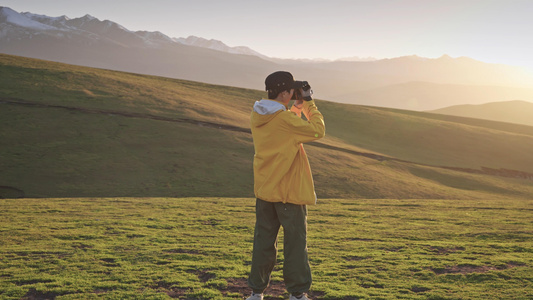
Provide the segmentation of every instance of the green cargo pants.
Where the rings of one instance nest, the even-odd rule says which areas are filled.
[[[256,220],[253,249],[251,272],[248,280],[248,284],[255,293],[262,293],[267,287],[270,281],[272,271],[276,263],[278,233],[281,225],[284,230],[284,258],[283,275],[286,289],[290,293],[301,293],[308,292],[311,286],[312,280],[308,258],[306,238],[307,234],[307,206],[301,205],[278,203],[272,203],[257,199],[256,202]]]

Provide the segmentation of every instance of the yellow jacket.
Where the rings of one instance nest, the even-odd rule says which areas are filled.
[[[254,191],[257,198],[270,202],[278,202],[309,205],[316,204],[316,197],[312,175],[308,159],[303,147],[302,143],[308,142],[322,138],[325,134],[325,126],[323,117],[316,107],[314,100],[304,102],[302,108],[298,109],[293,105],[290,111],[283,103],[273,100],[263,100],[255,102],[251,117],[251,127],[255,151],[253,167],[254,171]],[[302,111],[306,117],[308,121],[302,120],[301,115]]]

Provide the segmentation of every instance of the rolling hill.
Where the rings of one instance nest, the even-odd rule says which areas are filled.
[[[0,196],[53,197],[178,196],[253,197],[252,163],[253,148],[249,127],[249,114],[254,101],[266,96],[262,91],[152,76],[83,67],[0,54]],[[403,110],[344,104],[317,100],[319,108],[326,118],[327,138],[306,146],[314,174],[318,198],[421,198],[425,199],[508,198],[531,198],[533,194],[533,127]]]
[[[431,111],[434,113],[482,119],[521,124],[533,126],[533,103],[517,100],[513,101],[496,102],[477,105],[457,105]]]
[[[441,109],[443,105],[447,107],[461,105],[478,105],[489,102],[501,102],[501,100],[524,99],[533,99],[533,89],[524,87],[483,86],[478,85],[445,84],[415,81],[402,83],[360,90],[351,91],[345,94],[335,96],[338,102],[347,103],[353,102],[352,99],[357,99],[358,104],[411,110],[422,111],[427,111]],[[533,102],[523,101],[529,103]]]

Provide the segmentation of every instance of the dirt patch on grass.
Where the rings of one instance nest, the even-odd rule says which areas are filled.
[[[430,268],[434,273],[438,275],[445,274],[463,274],[480,273],[484,273],[495,270],[503,270],[520,266],[524,266],[526,264],[518,263],[510,263],[500,266],[485,266],[467,265],[469,264],[463,265],[449,266],[442,268]]]
[[[413,286],[410,290],[415,293],[423,293],[431,290],[430,288],[418,286]]]
[[[167,291],[166,292],[166,293],[169,297],[179,299],[184,299],[185,295],[190,291],[186,289],[184,289],[173,288]]]
[[[184,299],[184,298],[188,292],[189,294],[190,290],[189,289],[183,288],[173,287],[173,285],[174,284],[163,281],[159,281],[154,283],[154,285],[149,288],[151,288],[158,291],[161,291],[167,294],[170,298]]]
[[[466,249],[463,247],[451,247],[449,248],[437,246],[430,246],[429,249],[432,252],[434,252],[441,255],[445,255],[451,253],[455,253],[460,251],[464,251]]]
[[[174,253],[183,254],[202,254],[199,250],[193,249],[188,249],[176,248],[178,249],[174,249],[164,250],[163,252],[171,254],[176,254]]]
[[[239,294],[244,297],[250,296],[252,290],[248,287],[246,278],[228,278],[226,280],[228,284],[226,288],[220,291],[225,295],[232,293],[235,294],[235,293]],[[265,299],[277,299],[284,294],[284,286],[279,282],[272,282],[265,292]]]
[[[42,291],[36,290],[35,288],[31,288],[24,296],[22,299],[25,300],[44,300],[53,299],[62,294],[54,293],[56,292]]]
[[[250,295],[252,291],[249,287],[247,283],[247,279],[243,278],[229,278],[225,280],[229,283],[226,288],[221,290],[224,295],[232,293],[237,293],[244,297],[246,297]],[[284,298],[282,297],[287,294],[283,282],[277,281],[272,281],[269,286],[264,293],[265,297],[263,298],[266,300],[277,299]]]
[[[231,294],[239,293],[242,297],[246,297],[251,294],[251,290],[248,286],[247,279],[243,278],[230,278],[226,279],[228,283],[227,288],[220,290],[224,295]],[[270,285],[265,291],[264,295],[265,295],[264,299],[266,300],[283,299],[288,298],[288,294],[286,290],[283,282],[279,281],[271,281]],[[308,295],[313,299],[318,299],[323,296],[324,296],[324,292],[318,291],[309,291]]]
[[[370,258],[368,257],[357,256],[353,255],[355,256],[343,256],[342,258],[346,260],[347,261],[359,261],[364,260]]]

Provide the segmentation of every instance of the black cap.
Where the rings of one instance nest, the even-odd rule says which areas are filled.
[[[271,74],[266,78],[265,83],[266,89],[267,91],[280,92],[285,90],[289,90],[293,88],[295,83],[294,79],[291,73],[284,71],[278,71]]]

